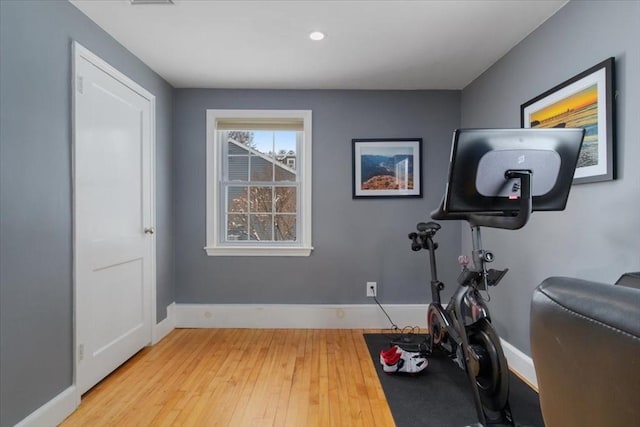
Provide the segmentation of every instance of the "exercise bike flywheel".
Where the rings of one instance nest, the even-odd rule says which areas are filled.
[[[483,406],[492,411],[502,411],[507,404],[509,391],[509,373],[506,360],[503,354],[499,339],[490,322],[486,319],[482,319],[471,327],[468,333],[468,337],[470,348],[477,361],[477,371],[475,374],[476,382]]]

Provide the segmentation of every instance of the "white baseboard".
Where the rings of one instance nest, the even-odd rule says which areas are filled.
[[[534,364],[532,358],[528,356],[505,340],[501,339],[501,344],[510,369],[518,375],[537,391],[538,390],[538,386]]]
[[[15,427],[49,427],[58,425],[76,410],[80,403],[80,396],[75,386],[71,386],[43,405],[35,411],[18,423]]]
[[[176,306],[175,302],[167,306],[167,314],[166,318],[161,321],[153,326],[152,331],[152,345],[156,344],[172,331],[176,325],[175,308]]]
[[[304,329],[389,329],[391,324],[379,307],[373,304],[349,305],[299,304],[274,304],[264,305],[242,304],[175,304],[175,325],[179,328],[281,328]],[[426,304],[396,304],[383,306],[399,329],[409,325],[426,328]]]

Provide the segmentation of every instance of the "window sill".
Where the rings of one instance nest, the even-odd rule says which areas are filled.
[[[291,256],[309,257],[314,247],[290,247],[272,246],[268,247],[262,246],[244,246],[242,247],[205,247],[204,249],[208,256],[282,256],[293,257]]]

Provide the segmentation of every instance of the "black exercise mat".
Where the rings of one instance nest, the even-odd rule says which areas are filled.
[[[387,374],[381,369],[379,351],[390,347],[390,334],[364,334],[365,339],[397,427],[461,427],[475,424],[478,421],[467,376],[453,361],[443,354],[436,353],[428,357],[428,367],[419,374]],[[510,372],[510,394],[509,401],[513,417],[518,426],[544,427],[537,393]],[[423,335],[413,335],[415,343],[425,339]]]

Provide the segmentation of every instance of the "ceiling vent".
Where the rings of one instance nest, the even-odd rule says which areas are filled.
[[[162,4],[174,4],[173,0],[130,0],[131,5],[143,5]]]

